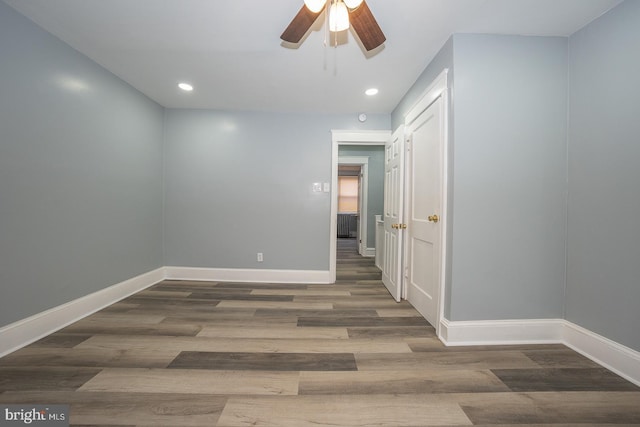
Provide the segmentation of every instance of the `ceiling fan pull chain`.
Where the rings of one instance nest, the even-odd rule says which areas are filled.
[[[333,33],[333,75],[336,76],[338,75],[338,32],[336,31],[331,32],[331,23],[329,23],[329,38]],[[330,22],[329,14],[331,13],[330,7],[327,13],[327,22]],[[335,2],[337,4],[339,0],[331,0],[326,3],[331,3],[332,6]]]
[[[338,48],[337,50],[338,44],[338,32],[334,32],[334,72],[334,76],[337,76],[337,66],[338,56],[337,58],[338,52],[337,54]]]
[[[325,28],[324,34],[323,47],[324,45],[323,54],[323,70],[327,72],[328,66],[328,51],[330,43],[330,34],[329,21],[328,19],[331,1],[332,0],[327,0],[325,6],[325,21],[324,30]]]

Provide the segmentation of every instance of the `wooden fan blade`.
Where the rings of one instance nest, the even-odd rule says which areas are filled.
[[[349,12],[350,23],[356,33],[367,51],[372,50],[383,44],[386,40],[386,38],[365,1],[363,1],[359,7]]]
[[[284,41],[297,44],[311,27],[318,17],[324,10],[324,9],[316,13],[310,11],[304,4],[300,10],[280,37]]]

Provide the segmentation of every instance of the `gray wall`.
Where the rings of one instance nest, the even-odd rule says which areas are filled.
[[[213,268],[249,268],[311,270],[329,270],[330,193],[312,193],[313,182],[331,182],[331,129],[389,129],[389,115],[370,115],[366,124],[360,124],[355,115],[288,114],[248,112],[226,112],[199,110],[167,110],[165,129],[165,265]],[[264,263],[256,262],[256,252],[264,253]]]
[[[342,145],[339,148],[339,156],[368,157],[368,177],[367,208],[368,212],[367,221],[367,244],[368,248],[375,248],[375,227],[376,229],[375,215],[382,215],[384,208],[384,159],[385,153],[384,146],[364,146]]]
[[[393,127],[402,123],[406,113],[443,69],[449,68],[450,113],[449,214],[448,264],[446,273],[445,316],[451,320],[470,320],[562,317],[565,272],[566,198],[566,143],[567,39],[561,38],[479,35],[454,35],[442,48],[392,114]]]
[[[404,117],[418,100],[424,92],[440,73],[445,69],[449,69],[448,77],[449,81],[449,86],[452,87],[454,67],[454,54],[453,35],[445,42],[443,46],[410,88],[393,111],[391,117],[391,124],[393,130],[397,129],[400,125],[404,123]]]
[[[638,118],[640,91],[640,1],[627,1],[569,38],[570,113],[569,118],[569,194],[568,261],[566,311],[567,319],[588,329],[635,349],[640,350],[640,241],[640,122]]]
[[[163,109],[99,66],[0,2],[0,180],[0,326],[5,325],[162,266],[162,210],[161,163]]]
[[[640,88],[640,28],[640,2],[628,0],[568,39],[479,35],[456,35],[450,39],[392,114],[392,125],[395,129],[417,97],[445,66],[455,70],[455,86],[452,82],[451,96],[455,119],[452,136],[453,204],[450,211],[454,220],[445,312],[450,320],[465,320],[561,317],[635,349],[640,349],[638,302],[640,298],[640,227],[636,226],[640,213],[639,122],[636,117]]]
[[[453,198],[453,260],[450,320],[558,318],[563,316],[563,293],[565,276],[566,184],[567,38],[482,35],[454,35],[455,93],[454,113],[455,119]]]

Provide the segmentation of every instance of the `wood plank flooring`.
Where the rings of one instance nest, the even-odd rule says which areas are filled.
[[[70,404],[72,426],[467,426],[640,426],[640,389],[562,345],[445,347],[435,336],[434,330],[407,302],[395,303],[385,289],[372,259],[359,257],[355,251],[355,240],[339,239],[337,284],[330,285],[279,284],[166,281],[134,295],[14,353],[0,359],[0,403]]]

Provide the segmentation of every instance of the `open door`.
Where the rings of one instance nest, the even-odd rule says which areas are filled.
[[[402,222],[404,201],[403,200],[404,190],[403,186],[404,178],[404,124],[393,133],[391,138],[385,145],[384,224],[384,248],[383,273],[382,278],[383,282],[395,300],[399,302],[402,296],[402,239],[404,226]]]

